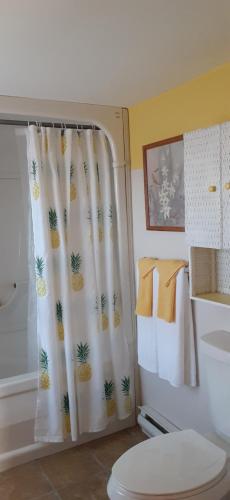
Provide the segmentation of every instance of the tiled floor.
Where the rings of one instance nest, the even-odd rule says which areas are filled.
[[[71,449],[18,467],[0,474],[0,500],[104,500],[108,499],[106,492],[106,486],[112,465],[117,459],[122,454],[128,449],[146,438],[139,428],[135,427],[89,443]]]

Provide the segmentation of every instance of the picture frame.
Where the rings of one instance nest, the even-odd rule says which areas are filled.
[[[170,231],[185,232],[185,226],[184,188],[184,158],[183,135],[180,135],[143,146],[144,187],[145,195],[146,229],[156,231]]]

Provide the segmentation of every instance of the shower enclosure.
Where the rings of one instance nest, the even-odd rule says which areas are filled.
[[[126,163],[129,159],[128,152],[128,132],[127,111],[120,108],[94,106],[15,98],[0,97],[0,268],[0,471],[43,455],[55,452],[71,445],[45,445],[34,442],[34,422],[36,407],[37,367],[36,310],[34,282],[32,278],[32,229],[30,217],[29,192],[27,174],[27,143],[25,126],[1,124],[1,119],[40,121],[75,123],[77,116],[79,123],[94,124],[105,130],[110,142],[114,168],[119,167],[119,181],[115,188],[117,200],[118,219],[127,218],[129,230],[128,236],[120,223],[118,231],[119,247],[123,269],[122,274],[122,286],[126,289],[124,306],[129,310],[132,319],[132,303],[134,298],[133,285],[131,223],[129,219],[131,212],[129,172]],[[114,422],[103,434],[110,433],[134,424],[135,414],[125,420]],[[129,333],[129,343],[133,364],[135,359],[134,336],[134,320]],[[98,437],[98,434],[82,436],[79,442]],[[34,318],[28,311],[35,310]],[[30,307],[29,301],[34,301],[34,307]]]
[[[27,317],[29,290],[29,267],[28,263],[30,251],[29,240],[29,218],[26,167],[27,163],[26,152],[26,133],[24,128],[7,125],[0,125],[0,229],[1,233],[0,242],[0,254],[1,258],[0,267],[0,380],[34,371],[36,367],[36,337],[33,323],[28,327]],[[27,334],[30,329],[30,335]]]

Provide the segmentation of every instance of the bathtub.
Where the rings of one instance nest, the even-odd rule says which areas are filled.
[[[50,444],[34,442],[34,423],[36,408],[37,378],[37,372],[32,373],[24,374],[11,377],[0,380],[0,472],[35,459],[52,454],[88,441],[110,434],[129,427],[135,424],[135,414],[126,420],[114,422],[106,430],[100,433],[87,434],[81,435],[76,443],[68,440],[64,443],[58,443]]]
[[[6,470],[15,466],[62,450],[77,444],[70,441],[63,444],[50,444],[34,442],[34,423],[36,408],[37,378],[36,372],[32,373],[24,374],[11,377],[0,380],[0,472]]]
[[[8,468],[23,462],[23,455],[33,451],[35,444],[33,438],[33,429],[36,400],[36,392],[37,378],[36,373],[30,373],[7,378],[0,380],[0,472]]]
[[[63,443],[39,443],[34,441],[34,423],[36,411],[37,383],[37,372],[26,373],[30,368],[27,357],[32,367],[36,366],[37,348],[33,336],[28,339],[27,330],[27,304],[28,286],[26,282],[18,283],[8,303],[4,306],[0,306],[1,311],[0,334],[1,341],[0,360],[0,472],[21,464],[65,449],[113,432],[129,427],[135,423],[135,416],[123,421],[118,421],[111,425],[102,433],[94,433],[81,435],[76,443],[69,439]]]

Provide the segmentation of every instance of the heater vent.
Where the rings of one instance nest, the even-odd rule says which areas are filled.
[[[138,422],[144,433],[150,437],[158,436],[164,434],[181,430],[179,428],[169,421],[159,413],[150,407],[146,406],[142,406],[138,408],[140,409],[140,413],[138,416]]]

